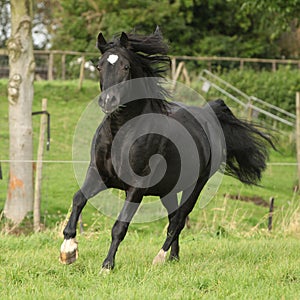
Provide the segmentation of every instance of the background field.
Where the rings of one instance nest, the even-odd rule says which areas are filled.
[[[133,224],[117,255],[116,268],[113,273],[105,277],[98,274],[110,242],[110,230],[114,220],[103,215],[88,204],[83,212],[84,234],[78,236],[80,256],[79,260],[72,266],[61,266],[58,262],[59,247],[62,239],[60,234],[63,222],[70,207],[72,196],[78,188],[71,163],[44,163],[44,170],[42,208],[42,222],[45,230],[38,234],[30,234],[32,217],[30,214],[13,236],[5,231],[6,220],[1,219],[2,232],[0,236],[0,298],[51,299],[79,298],[138,299],[193,299],[202,297],[209,299],[229,298],[236,299],[276,299],[280,298],[297,299],[300,292],[299,244],[298,240],[300,229],[299,194],[294,192],[297,176],[295,165],[275,165],[271,163],[296,163],[293,133],[288,132],[278,135],[280,153],[272,151],[270,157],[270,164],[264,174],[261,187],[248,187],[231,178],[225,176],[221,186],[214,198],[203,210],[197,205],[191,215],[191,228],[184,230],[181,240],[181,261],[156,268],[151,267],[151,261],[160,248],[165,236],[166,218],[152,223]],[[71,161],[74,130],[83,110],[98,94],[99,88],[96,82],[85,81],[82,90],[77,91],[77,81],[53,82],[35,82],[35,90],[34,111],[40,110],[41,98],[48,98],[48,110],[51,114],[51,150],[45,153],[44,160],[59,161]],[[8,104],[6,98],[6,81],[0,81],[0,126],[1,130],[0,159],[8,159]],[[274,227],[271,233],[267,231],[268,207],[257,205],[252,202],[233,200],[228,195],[244,197],[258,197],[268,202],[270,197],[275,197]],[[4,206],[8,176],[8,163],[2,163],[4,179],[0,183],[0,210]],[[38,134],[39,117],[34,118],[35,148]]]

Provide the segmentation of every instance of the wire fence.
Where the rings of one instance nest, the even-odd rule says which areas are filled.
[[[43,161],[35,160],[16,160],[2,159],[1,161],[0,159],[0,163],[12,163],[10,162],[19,163],[34,163],[41,162],[47,164],[87,164],[91,162],[89,161],[84,161],[64,160],[41,160]],[[300,161],[299,163],[295,162],[268,162],[267,165],[270,166],[295,166],[300,165]]]

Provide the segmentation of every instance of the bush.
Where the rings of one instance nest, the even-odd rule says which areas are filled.
[[[262,71],[258,72],[252,69],[244,70],[229,70],[220,69],[213,73],[250,96],[254,96],[288,111],[295,114],[295,96],[297,91],[300,91],[300,72],[296,69],[293,70],[289,67],[281,67],[276,72]],[[200,91],[203,83],[202,81],[194,80],[191,86],[198,91]],[[217,91],[209,91],[208,98],[222,97]]]
[[[251,69],[241,71],[239,70],[228,70],[220,69],[213,73],[250,96],[254,96],[279,107],[291,113],[295,114],[295,104],[296,92],[300,90],[300,74],[299,70],[293,70],[288,67],[282,67],[275,72],[265,71],[258,72]],[[272,120],[262,114],[258,114],[251,119],[272,131],[272,135],[276,136],[277,146],[280,150],[285,149],[284,152],[289,149],[291,155],[295,154],[295,137],[293,128]],[[240,118],[247,119],[249,116],[249,111],[233,101],[212,87],[207,93],[202,92],[203,81],[197,80],[192,80],[192,87],[206,98],[206,100],[212,100],[217,98],[221,98],[225,100],[226,104],[230,107],[234,114]],[[293,118],[288,118],[284,115],[277,112],[276,115],[293,122]],[[274,114],[275,111],[255,103],[254,104]],[[229,93],[231,91],[222,85]],[[233,92],[232,93],[239,98],[239,96]],[[240,98],[244,102],[247,100]]]
[[[300,74],[299,70],[292,70],[288,67],[283,67],[275,72],[270,72],[266,71],[258,72],[251,70],[242,71],[238,70],[233,70],[219,74],[221,78],[228,82],[247,94],[255,96],[269,103],[282,108],[292,113],[295,113],[295,96],[297,91],[300,91]]]

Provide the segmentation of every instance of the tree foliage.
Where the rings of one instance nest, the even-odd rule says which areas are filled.
[[[290,45],[294,41],[299,43],[300,37],[299,19],[300,11],[300,0],[159,0],[124,0],[36,0],[35,24],[40,22],[47,28],[49,40],[52,48],[82,51],[95,51],[95,38],[100,30],[109,38],[122,31],[136,30],[142,33],[149,33],[154,31],[155,27],[159,25],[165,37],[170,43],[170,53],[180,55],[206,55],[229,56],[258,57],[270,57],[274,58],[283,57],[296,58],[300,56],[297,46]],[[281,41],[283,36],[290,37],[288,43]]]
[[[283,49],[279,47],[278,39],[283,32],[287,31],[292,22],[298,17],[299,7],[299,0],[266,0],[262,1],[230,0],[171,0],[151,1],[131,0],[127,1],[89,0],[85,1],[63,0],[53,7],[53,12],[56,22],[56,30],[52,41],[54,48],[63,48],[81,51],[87,50],[94,51],[95,37],[99,31],[110,37],[114,34],[123,31],[137,30],[141,32],[152,32],[157,24],[161,27],[165,37],[170,42],[172,54],[234,56],[255,57],[281,57]],[[285,49],[285,54],[289,55],[289,51]]]

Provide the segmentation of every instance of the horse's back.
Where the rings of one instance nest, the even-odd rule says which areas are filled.
[[[211,105],[215,105],[210,103],[202,107],[193,106],[189,106],[179,103],[175,103],[172,105],[171,116],[173,117],[186,127],[196,143],[199,155],[202,157],[202,162],[211,162],[211,173],[216,172],[219,168],[221,163],[225,161],[225,152],[226,146],[223,131],[217,116],[211,106]],[[216,107],[221,103],[215,103]]]

